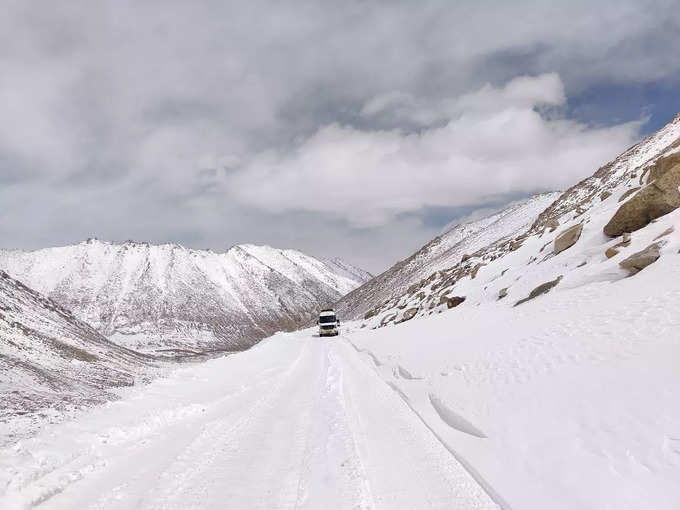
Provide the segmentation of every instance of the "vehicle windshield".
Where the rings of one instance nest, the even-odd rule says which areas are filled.
[[[319,321],[319,322],[323,324],[326,323],[331,323],[336,322],[336,318],[335,315],[323,315],[325,316],[320,316]]]

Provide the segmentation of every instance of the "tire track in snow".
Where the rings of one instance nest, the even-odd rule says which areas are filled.
[[[248,508],[292,508],[298,482],[297,471],[289,468],[295,463],[289,459],[299,457],[304,444],[307,417],[304,411],[311,409],[310,405],[290,406],[297,399],[306,400],[305,390],[309,389],[310,385],[300,385],[299,371],[311,368],[309,364],[302,362],[311,356],[309,344],[305,344],[299,357],[277,380],[277,385],[272,388],[253,405],[248,407],[233,420],[232,413],[211,423],[208,431],[196,439],[170,467],[163,472],[157,486],[158,492],[150,490],[148,501],[142,509],[171,508],[208,508],[219,507],[238,508],[247,501]],[[292,420],[285,420],[279,415],[280,402],[288,400],[288,409],[304,410]],[[289,427],[287,432],[277,437],[276,428],[282,425]],[[276,441],[288,454],[275,455]],[[277,461],[288,462],[286,470],[277,469]],[[261,481],[248,483],[247,476],[254,476]],[[287,473],[280,484],[281,472]],[[235,499],[232,505],[227,504],[231,499]],[[268,483],[269,487],[262,487],[262,483]],[[243,489],[251,494],[241,493]]]
[[[325,373],[325,383],[319,394],[312,426],[309,432],[303,472],[301,477],[296,508],[336,508],[369,509],[374,508],[365,471],[357,449],[356,442],[348,415],[346,397],[344,391],[343,373],[333,352],[336,340],[324,343]]]
[[[351,343],[345,341],[337,347],[350,388],[349,392],[356,403],[356,424],[355,434],[359,441],[359,448],[372,489],[376,508],[461,508],[509,508],[476,471],[452,451],[400,394],[399,388],[391,388],[377,373],[375,367],[369,367],[351,348]]]
[[[144,478],[155,472],[161,473],[195,444],[216,433],[216,422],[230,420],[239,404],[254,407],[262,404],[264,400],[274,398],[275,392],[265,392],[263,396],[253,402],[250,395],[262,393],[262,386],[281,387],[282,381],[299,363],[305,352],[303,348],[287,370],[277,373],[241,390],[202,405],[193,404],[179,408],[181,412],[177,414],[174,409],[166,412],[169,421],[159,420],[158,416],[146,417],[141,422],[121,430],[114,427],[101,434],[93,434],[91,439],[87,441],[84,450],[72,454],[62,461],[46,467],[40,464],[37,471],[13,487],[11,497],[22,502],[20,506],[61,508],[62,501],[51,500],[69,489],[71,501],[63,507],[72,508],[73,501],[90,496],[82,482],[92,485],[95,477],[106,478],[107,489],[102,493],[100,488],[92,508],[104,508],[112,493],[118,492],[116,499],[121,499],[120,488],[130,485],[130,466],[134,465],[135,478]],[[168,440],[162,433],[173,433],[172,441],[164,444],[162,453],[154,450],[163,439]],[[191,421],[197,414],[181,411],[187,408],[203,408],[205,412],[198,416],[198,423]],[[214,420],[210,418],[226,412],[226,416]],[[120,483],[111,486],[117,476]],[[137,464],[132,459],[139,459]]]

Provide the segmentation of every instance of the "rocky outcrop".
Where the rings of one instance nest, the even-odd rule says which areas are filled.
[[[618,250],[614,247],[610,247],[605,251],[605,255],[607,258],[608,259],[612,258],[619,254],[619,250]]]
[[[555,280],[550,281],[538,286],[530,292],[529,296],[525,298],[518,301],[514,306],[517,306],[535,298],[543,294],[546,294],[556,286],[557,286],[563,277],[563,275],[559,275]]]
[[[404,312],[403,316],[402,317],[397,323],[399,323],[407,321],[411,319],[415,316],[418,311],[418,307],[413,307],[415,308],[410,308]]]
[[[546,223],[546,228],[549,228],[549,231],[552,232],[559,228],[559,222],[555,219],[549,219]]]
[[[630,275],[634,275],[660,258],[660,250],[662,246],[662,242],[657,242],[648,246],[643,250],[632,255],[619,263],[620,267],[628,271]]]
[[[641,189],[641,187],[635,187],[627,190],[619,197],[618,202],[622,202],[635,193]]]
[[[680,164],[677,164],[653,181],[620,207],[604,228],[604,233],[610,237],[616,237],[625,232],[632,232],[644,227],[657,218],[671,212],[680,206]],[[657,170],[649,175],[658,175],[659,171]]]
[[[580,237],[583,228],[583,224],[578,224],[569,228],[558,235],[554,242],[554,254],[558,254],[574,245]]]
[[[659,159],[654,165],[649,168],[648,184],[658,179],[664,175],[672,168],[680,163],[680,152],[675,152],[677,153],[671,155],[664,158]]]
[[[482,269],[480,268],[484,266],[487,265],[483,263],[479,263],[473,268],[470,274],[471,274],[471,279],[475,279],[479,270]]]
[[[600,196],[600,200],[602,201],[606,200],[610,195],[611,197],[611,192],[609,191],[603,191]]]
[[[504,298],[507,296],[508,292],[508,288],[503,288],[499,290],[498,298],[499,300]]]
[[[447,302],[447,308],[451,309],[459,305],[465,301],[467,297],[463,296],[455,296],[447,299],[446,304]]]

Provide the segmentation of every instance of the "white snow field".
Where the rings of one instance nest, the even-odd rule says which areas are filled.
[[[178,509],[201,508],[451,508],[472,509],[495,508],[493,501],[449,451],[346,340],[330,341],[313,337],[308,329],[300,334],[277,334],[245,352],[176,371],[172,376],[131,392],[122,400],[92,410],[75,421],[48,428],[37,437],[0,452],[0,508],[155,508]]]
[[[669,255],[633,277],[610,281],[598,281],[542,296],[514,309],[490,302],[375,330],[347,328],[342,337],[321,340],[309,330],[272,336],[245,352],[182,368],[146,386],[124,389],[121,400],[85,411],[74,421],[46,427],[39,435],[0,450],[0,508],[92,509],[287,508],[398,508],[611,509],[680,509],[680,314],[676,311],[680,296],[680,254]]]

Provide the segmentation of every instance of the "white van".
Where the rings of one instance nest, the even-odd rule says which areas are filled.
[[[335,336],[339,335],[340,329],[340,322],[336,315],[335,311],[332,309],[323,309],[320,313],[317,323],[319,326],[319,336]]]

